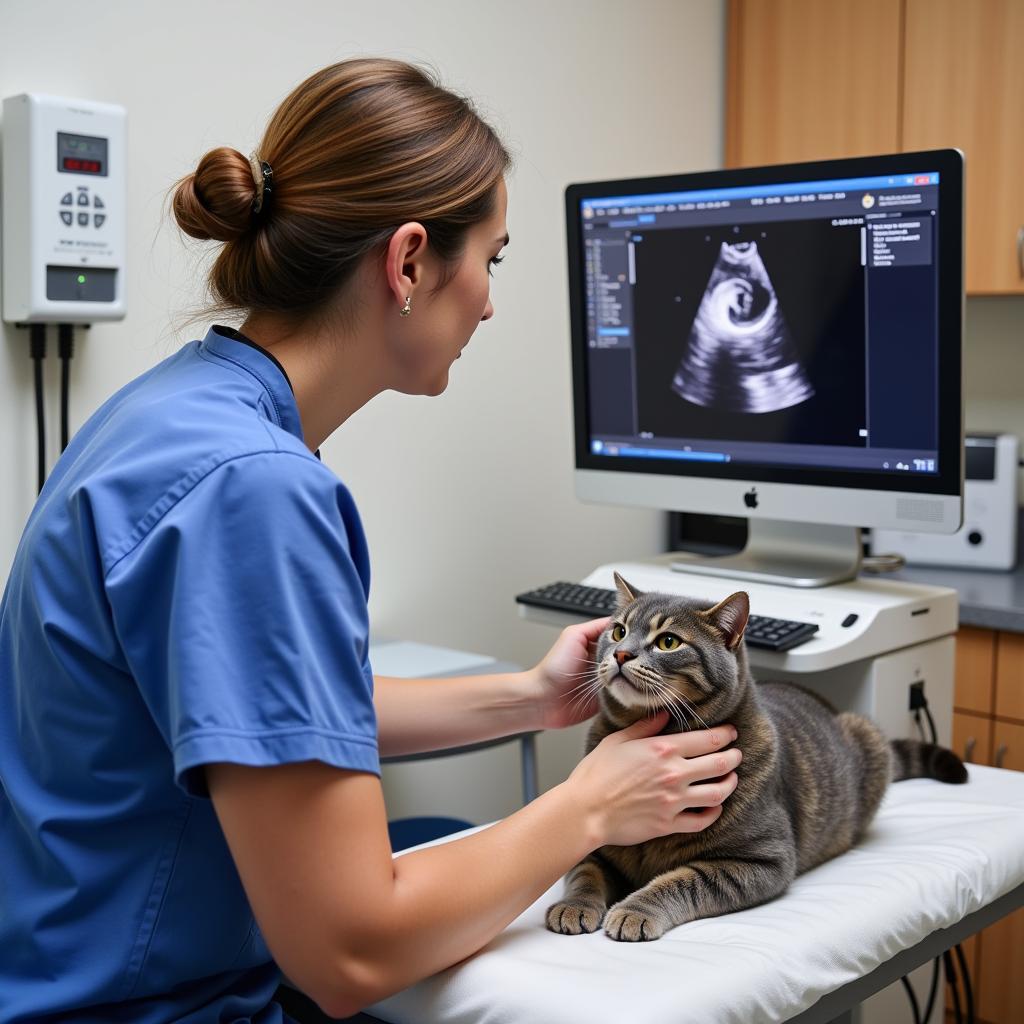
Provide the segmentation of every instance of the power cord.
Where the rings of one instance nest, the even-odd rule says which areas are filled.
[[[61,322],[58,326],[59,357],[61,361],[60,407],[61,421],[61,453],[67,448],[69,437],[69,388],[70,362],[73,356],[74,344],[74,325]]]
[[[880,574],[897,571],[905,567],[907,561],[903,555],[896,553],[871,554],[862,558],[860,569],[864,572],[874,574]]]
[[[947,950],[942,954],[947,983],[949,985],[953,1008],[955,1024],[964,1024],[963,1015],[961,1006],[959,990],[956,979],[956,975],[953,963],[953,959],[949,950]]]
[[[900,979],[904,987],[911,1005],[914,1022],[914,1024],[923,1024],[920,1012],[920,1008],[913,988],[908,978],[905,976]]]
[[[965,956],[960,945],[958,943],[954,948],[954,950],[960,970],[960,977],[963,984],[967,1013],[967,1024],[975,1024],[973,989],[970,978],[970,974],[967,965]]]
[[[30,354],[34,364],[35,393],[37,436],[37,493],[41,492],[45,482],[46,474],[45,416],[44,407],[43,364],[46,354],[46,324],[32,323],[30,327]]]
[[[934,720],[931,714],[925,694],[923,680],[910,685],[910,709],[914,714],[914,719],[921,737],[925,741],[924,732],[920,717],[922,710],[928,721],[930,737],[930,743],[938,744],[937,732]]]
[[[923,1024],[927,1024],[930,1020],[938,992],[938,986],[941,957],[936,957],[933,962],[932,974],[926,1006],[923,1019]]]

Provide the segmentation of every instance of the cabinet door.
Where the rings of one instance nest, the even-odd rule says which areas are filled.
[[[727,36],[726,166],[753,166],[899,151],[898,114],[901,3],[881,0],[730,0]]]
[[[991,763],[1003,768],[1018,771],[1024,771],[1024,725],[1016,724],[996,720],[993,726],[993,751]]]
[[[994,710],[997,716],[1013,718],[1024,721],[1024,634],[1002,632],[998,634],[997,648],[995,698]],[[1024,770],[1024,763],[1017,766],[1019,770]]]
[[[949,147],[961,148],[966,158],[966,289],[971,294],[1024,293],[1020,246],[1024,240],[1024,185],[1020,171],[1024,162],[1024,127],[1020,108],[1024,95],[1024,4],[1017,0],[906,0],[905,47],[902,117],[902,147],[905,151]]]
[[[958,711],[968,711],[986,715],[992,715],[996,640],[996,634],[991,630],[963,626],[956,635],[954,706]]]
[[[974,764],[991,765],[993,751],[991,738],[992,718],[955,711],[953,715],[952,748],[963,760]]]

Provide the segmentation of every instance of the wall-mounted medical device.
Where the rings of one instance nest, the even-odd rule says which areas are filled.
[[[125,314],[126,115],[124,108],[112,104],[23,93],[3,100],[2,217],[3,267],[3,320],[16,323],[85,323],[121,319]]]

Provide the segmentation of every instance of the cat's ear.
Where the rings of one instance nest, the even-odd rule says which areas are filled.
[[[749,616],[749,599],[747,593],[741,591],[733,594],[703,613],[713,625],[723,634],[727,648],[733,650],[740,644]]]
[[[641,595],[641,592],[626,582],[617,572],[613,572],[615,582],[619,597],[618,608],[621,609]]]

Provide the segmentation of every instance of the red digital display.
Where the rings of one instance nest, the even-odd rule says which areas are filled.
[[[98,174],[102,173],[102,166],[100,161],[73,157],[63,157],[63,170],[72,172]]]

